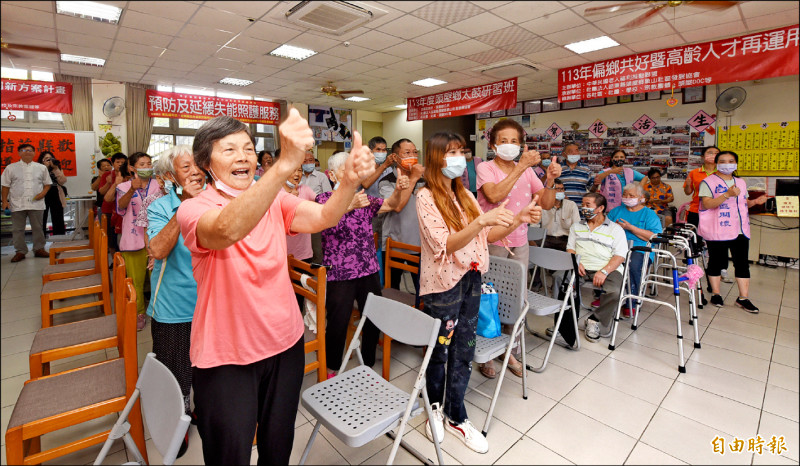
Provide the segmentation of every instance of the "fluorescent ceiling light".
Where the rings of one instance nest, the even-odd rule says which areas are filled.
[[[312,50],[302,48],[284,44],[269,53],[271,55],[300,61],[310,57],[316,54],[316,52]]]
[[[123,9],[110,5],[88,1],[56,1],[57,13],[74,16],[95,21],[106,22],[113,24],[117,24]]]
[[[106,60],[98,58],[88,57],[61,53],[61,61],[65,62],[96,66],[103,67]]]
[[[219,83],[237,86],[245,86],[249,85],[253,83],[253,81],[226,77],[219,81]]]
[[[345,99],[344,100],[356,102],[371,100],[370,98],[356,96],[352,96]]]
[[[582,54],[620,45],[619,43],[607,36],[602,36],[596,38],[572,43],[564,46],[577,54]]]
[[[396,105],[395,108],[404,109],[408,108],[407,107],[407,104],[402,104],[400,105]]]
[[[433,78],[426,78],[424,79],[412,82],[412,84],[425,87],[431,87],[447,83],[444,81]]]

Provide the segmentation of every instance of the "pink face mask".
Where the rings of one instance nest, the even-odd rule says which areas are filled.
[[[630,207],[634,207],[639,204],[639,199],[635,198],[622,198],[622,202],[625,206]]]

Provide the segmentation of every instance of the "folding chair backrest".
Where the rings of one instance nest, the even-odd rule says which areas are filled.
[[[391,272],[392,268],[411,272],[415,274],[419,272],[419,266],[420,256],[409,254],[401,250],[412,251],[420,255],[421,251],[421,247],[393,240],[391,237],[387,237],[386,246],[386,258],[384,278],[384,288],[391,288]],[[402,259],[418,264],[415,266],[399,262],[395,259]]]
[[[532,251],[530,261],[534,264],[542,268],[553,271],[573,270],[572,254],[564,251],[546,248],[538,248]]]
[[[136,385],[140,392],[140,397],[142,413],[147,424],[153,443],[165,460],[165,464],[171,464],[183,439],[191,420],[184,412],[183,396],[178,382],[173,374],[164,364],[157,360],[155,353],[148,353],[139,375]],[[171,460],[165,456],[169,453],[173,456]]]
[[[545,239],[547,234],[546,228],[538,227],[528,227],[528,241],[541,241]],[[543,243],[539,243],[539,246],[543,246]]]
[[[527,296],[525,267],[518,261],[494,256],[490,256],[490,263],[488,272],[482,275],[482,283],[492,282],[498,294],[499,302],[498,308],[501,324],[514,324],[524,307],[524,301]]]
[[[379,330],[393,339],[408,345],[433,347],[439,331],[440,319],[435,319],[414,308],[396,301],[369,293],[365,306],[364,314]],[[359,331],[363,326],[363,320],[359,325]]]

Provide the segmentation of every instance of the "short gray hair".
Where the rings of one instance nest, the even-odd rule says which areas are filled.
[[[638,198],[645,198],[646,194],[644,189],[640,183],[636,182],[632,183],[627,183],[623,191],[623,192],[631,190],[636,190],[636,194]]]
[[[331,172],[336,172],[339,168],[343,166],[349,154],[348,152],[337,152],[329,158],[327,163],[328,165],[328,170]]]
[[[199,168],[205,172],[208,178],[210,175],[209,170],[213,143],[229,135],[244,131],[248,136],[255,147],[255,140],[248,125],[232,117],[223,115],[214,118],[208,121],[204,124],[196,131],[192,147],[195,161]]]
[[[155,165],[154,170],[154,174],[162,177],[169,173],[175,176],[174,159],[184,155],[192,156],[192,146],[185,144],[177,145],[171,148],[160,156]]]

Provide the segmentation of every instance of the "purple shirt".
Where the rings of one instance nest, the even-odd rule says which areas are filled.
[[[327,281],[339,281],[355,279],[377,273],[379,269],[374,240],[372,225],[372,220],[385,200],[367,195],[370,205],[344,214],[336,226],[322,231],[321,235],[323,251],[323,263],[332,266],[327,274]],[[316,196],[316,203],[324,204],[334,192],[325,192]]]

